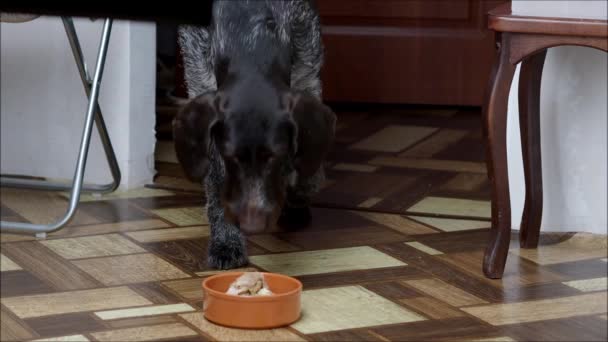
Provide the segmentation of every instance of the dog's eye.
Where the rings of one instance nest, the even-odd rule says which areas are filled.
[[[265,23],[266,27],[270,30],[275,30],[277,25],[275,20],[273,19],[275,18],[267,18],[265,21]]]

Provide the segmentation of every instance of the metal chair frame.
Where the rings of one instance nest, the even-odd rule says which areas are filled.
[[[28,179],[13,175],[0,175],[0,187],[55,191],[70,191],[69,203],[65,214],[55,222],[44,224],[39,224],[5,221],[0,221],[0,231],[5,232],[31,234],[44,238],[47,234],[58,230],[66,226],[72,219],[76,213],[80,198],[81,192],[106,193],[115,191],[120,184],[121,174],[114,150],[112,146],[98,101],[100,85],[105,64],[113,20],[109,18],[105,18],[100,40],[94,72],[92,79],[90,78],[73,21],[71,17],[62,17],[64,27],[82,82],[88,101],[81,141],[73,178],[71,184],[50,181],[46,180]],[[92,132],[93,122],[95,122],[113,179],[111,183],[101,184],[83,185],[84,177]]]

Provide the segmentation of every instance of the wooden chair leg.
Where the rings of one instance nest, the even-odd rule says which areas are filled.
[[[519,88],[519,111],[522,151],[526,190],[525,201],[520,230],[520,247],[525,248],[536,248],[538,244],[542,215],[543,202],[540,121],[540,93],[542,72],[546,54],[546,49],[523,60],[520,71]]]
[[[501,278],[503,274],[508,252],[510,240],[511,223],[510,199],[507,166],[506,134],[507,122],[507,108],[509,93],[515,69],[515,65],[509,61],[510,49],[510,34],[502,34],[498,58],[494,66],[488,87],[484,107],[485,131],[486,135],[488,175],[492,186],[492,224],[489,241],[485,253],[483,267],[484,274],[490,278]]]

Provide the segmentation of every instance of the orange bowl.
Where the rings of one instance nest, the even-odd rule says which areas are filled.
[[[261,272],[274,295],[249,297],[230,295],[225,293],[232,282],[244,272],[228,272],[212,276],[205,279],[202,284],[204,297],[203,311],[206,319],[217,324],[237,328],[262,329],[275,328],[291,324],[300,318],[301,308],[301,298],[302,286],[301,282],[294,278],[279,274]]]

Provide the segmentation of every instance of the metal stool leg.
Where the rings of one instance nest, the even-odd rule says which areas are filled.
[[[0,185],[13,187],[43,189],[48,190],[70,190],[69,206],[64,216],[55,223],[45,224],[35,224],[16,222],[0,221],[0,231],[4,232],[27,233],[49,233],[60,229],[68,223],[74,216],[83,186],[83,181],[92,130],[93,122],[97,121],[97,125],[112,172],[114,182],[107,185],[87,187],[88,191],[112,191],[119,185],[120,173],[101,114],[97,101],[99,94],[99,89],[106,57],[112,24],[112,19],[107,18],[104,22],[97,58],[95,70],[92,82],[88,82],[88,76],[72,21],[64,19],[64,23],[81,76],[87,94],[89,98],[78,158],[71,187],[61,184],[44,181],[30,180],[10,180],[3,176]]]
[[[98,101],[95,101],[95,121],[97,128],[113,179],[111,183],[103,185],[94,185],[84,186],[84,190],[105,193],[112,192],[118,188],[121,180],[121,175],[117,160],[112,146]],[[81,48],[72,19],[68,17],[62,17],[65,29],[81,78],[86,95],[90,98],[92,84],[84,59]]]

